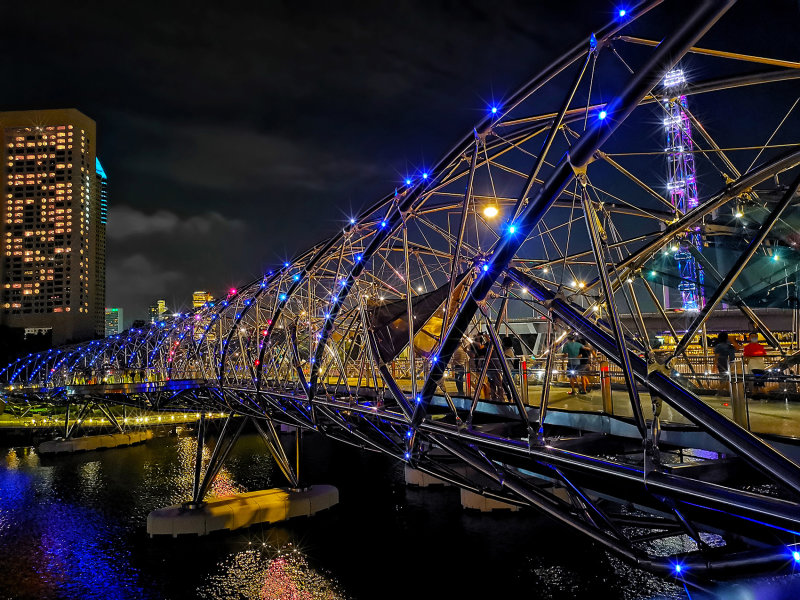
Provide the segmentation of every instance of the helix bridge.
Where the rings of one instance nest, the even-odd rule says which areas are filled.
[[[7,404],[67,407],[65,437],[93,406],[111,415],[112,404],[156,411],[222,412],[229,415],[207,467],[197,466],[193,502],[200,503],[246,421],[255,424],[293,487],[301,484],[275,432],[278,425],[288,425],[394,458],[407,467],[497,501],[538,511],[581,533],[598,546],[643,569],[673,577],[717,578],[800,567],[800,468],[792,457],[792,440],[754,434],[701,397],[702,384],[685,349],[725,304],[757,321],[766,296],[772,308],[790,315],[794,307],[769,290],[796,279],[800,132],[797,103],[800,63],[719,49],[707,44],[733,2],[701,0],[676,19],[670,2],[651,0],[614,12],[615,17],[495,105],[434,165],[417,169],[328,238],[220,299],[189,312],[165,316],[146,328],[22,357],[1,372]],[[569,332],[579,333],[613,372],[608,398],[598,410],[559,409],[552,400],[559,384],[560,347]],[[537,377],[505,353],[504,339],[517,337],[512,322],[523,317],[541,322]],[[467,386],[454,384],[454,357],[479,334],[487,336],[487,360],[470,368]],[[650,312],[680,341],[659,359],[642,315]],[[786,354],[764,322],[758,328],[777,351]],[[492,377],[495,390],[490,399],[481,391]]]

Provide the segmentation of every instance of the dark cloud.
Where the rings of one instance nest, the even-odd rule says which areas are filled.
[[[163,297],[171,293],[172,289],[185,280],[186,276],[182,273],[165,269],[165,265],[154,263],[143,254],[136,254],[129,256],[112,256],[108,262],[107,287],[112,293],[119,289],[125,289],[135,301],[145,303],[145,309],[153,298]],[[138,317],[125,315],[129,319]]]
[[[206,236],[214,232],[223,232],[240,231],[244,229],[243,221],[236,219],[227,219],[218,213],[213,212],[185,217],[180,217],[173,212],[165,210],[158,210],[150,215],[127,206],[112,207],[109,211],[109,219],[107,229],[107,236],[110,241],[123,240],[134,237],[142,238],[152,236],[160,237],[165,235],[190,237],[201,236]]]
[[[132,159],[125,167],[144,176],[168,177],[181,184],[207,188],[232,193],[248,192],[270,186],[276,186],[318,192],[331,189],[343,180],[359,180],[377,175],[383,169],[365,159],[323,148],[313,139],[306,140],[282,134],[264,133],[238,126],[182,124],[166,125],[153,119],[135,119],[133,126],[152,142],[152,150]]]

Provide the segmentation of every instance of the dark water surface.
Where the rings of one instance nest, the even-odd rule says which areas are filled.
[[[404,486],[402,467],[384,456],[360,451],[313,435],[306,439],[304,467],[311,482],[337,485],[342,503],[333,509],[309,519],[298,519],[282,525],[200,537],[150,539],[145,532],[146,515],[153,509],[183,501],[190,496],[195,440],[191,435],[155,438],[145,445],[43,459],[30,447],[0,448],[0,598],[40,599],[115,599],[164,598],[336,600],[459,598],[614,599],[689,598],[684,587],[628,567],[576,534],[533,512],[480,515],[462,510],[457,489],[448,488],[415,489]],[[213,489],[215,495],[286,485],[258,437],[245,434],[233,450]],[[715,588],[715,596],[742,600],[800,598],[798,577],[780,577]],[[689,589],[692,598],[709,597],[700,590]]]

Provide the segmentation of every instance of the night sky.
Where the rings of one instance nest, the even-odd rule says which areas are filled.
[[[98,121],[98,154],[109,177],[107,306],[123,306],[127,324],[146,315],[147,305],[164,297],[171,309],[187,308],[195,288],[216,293],[251,279],[336,230],[349,216],[391,190],[408,173],[433,163],[477,121],[492,102],[498,102],[577,41],[612,18],[615,4],[604,1],[461,2],[457,1],[336,3],[282,2],[200,4],[180,2],[72,3],[47,1],[6,3],[2,9],[3,31],[0,42],[4,79],[0,110],[75,107]],[[703,45],[798,61],[798,0],[743,0],[727,15]],[[670,10],[675,19],[689,2],[677,2]]]

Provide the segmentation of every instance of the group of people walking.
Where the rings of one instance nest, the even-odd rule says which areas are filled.
[[[511,396],[508,383],[503,376],[503,366],[500,358],[487,334],[478,333],[465,345],[460,345],[454,353],[451,364],[458,395],[475,394],[480,385],[479,397],[499,401]],[[567,364],[566,371],[570,387],[569,395],[589,394],[591,387],[591,362],[597,354],[584,338],[575,333],[570,333],[560,352],[566,358]],[[720,376],[719,388],[723,393],[727,387],[731,364],[740,348],[727,332],[720,332],[713,345],[714,361],[717,372]],[[766,349],[759,341],[758,332],[748,334],[748,342],[741,350],[747,374],[762,376],[765,372]],[[503,356],[512,374],[518,371],[519,362],[510,343],[503,344]],[[757,381],[753,384],[757,387],[764,384]]]
[[[506,385],[502,375],[503,367],[501,361],[488,336],[479,332],[467,345],[459,345],[453,355],[452,362],[453,376],[456,386],[458,395],[464,395],[465,389],[464,383],[468,372],[470,376],[470,395],[476,391],[476,387],[480,384],[482,397],[499,401],[504,399]],[[503,350],[503,354],[512,370],[517,368],[517,358],[511,345],[506,345]],[[486,373],[484,379],[480,381],[484,368]]]

